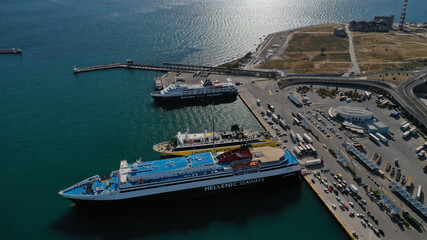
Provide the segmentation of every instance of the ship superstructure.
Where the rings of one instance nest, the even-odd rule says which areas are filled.
[[[243,147],[217,155],[213,155],[209,152],[193,154],[183,157],[144,162],[140,160],[130,164],[126,160],[122,160],[119,169],[104,177],[93,176],[59,192],[60,195],[75,202],[93,202],[99,201],[106,202],[130,199],[154,197],[159,197],[168,194],[183,194],[188,197],[193,194],[198,195],[215,191],[232,189],[265,183],[298,173],[301,169],[299,163],[288,150],[284,151],[278,148],[267,147],[253,148]]]
[[[153,149],[158,152],[167,157],[174,156],[183,156],[196,153],[209,151],[213,153],[218,152],[224,152],[230,150],[239,148],[241,145],[250,144],[254,147],[269,146],[275,146],[276,142],[272,137],[269,132],[265,131],[264,132],[254,131],[250,129],[242,129],[237,125],[233,125],[230,131],[209,132],[207,131],[200,133],[183,133],[179,132],[172,140],[154,145]]]
[[[172,83],[165,89],[151,93],[151,96],[156,100],[190,100],[210,98],[231,97],[236,97],[238,92],[236,87],[233,83],[229,82],[225,83],[220,83],[216,81],[212,83],[208,78],[203,84],[189,85],[185,83],[181,82],[176,83]]]

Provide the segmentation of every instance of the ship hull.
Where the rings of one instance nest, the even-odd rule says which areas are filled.
[[[220,93],[200,94],[194,95],[174,96],[170,96],[158,94],[152,94],[151,96],[157,101],[163,102],[166,101],[202,101],[208,99],[214,99],[223,98],[232,99],[237,97],[237,92],[222,92],[224,93]]]
[[[267,172],[220,178],[217,180],[212,180],[204,181],[198,184],[192,185],[195,187],[183,186],[187,184],[177,184],[177,187],[165,187],[164,191],[161,187],[154,188],[152,191],[148,190],[137,191],[139,190],[133,190],[126,192],[123,190],[114,198],[99,200],[101,199],[83,199],[67,198],[78,205],[93,205],[123,204],[123,202],[144,201],[169,201],[172,199],[181,199],[213,194],[219,194],[254,187],[254,188],[280,181],[299,176],[300,171],[300,167],[298,164],[293,171],[290,171],[285,168],[273,170],[271,172]],[[121,198],[117,196],[122,195]]]
[[[238,144],[229,146],[220,147],[216,147],[214,151],[213,146],[209,146],[208,148],[198,149],[193,149],[178,151],[167,151],[169,152],[163,151],[157,151],[155,147],[154,150],[166,157],[177,157],[184,156],[197,153],[206,152],[216,153],[221,152],[225,152],[227,151],[236,149],[240,147],[244,143],[240,143],[242,144]],[[272,141],[268,141],[256,143],[251,143],[251,144],[254,149],[256,147],[271,146],[273,147],[277,145],[276,141],[270,140]]]

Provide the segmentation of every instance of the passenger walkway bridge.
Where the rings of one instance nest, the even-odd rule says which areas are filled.
[[[247,70],[230,68],[220,67],[215,67],[199,65],[195,65],[176,63],[170,63],[166,62],[161,65],[135,64],[130,58],[126,63],[116,63],[80,68],[76,68],[74,65],[74,72],[75,74],[79,73],[118,68],[134,69],[141,70],[160,71],[164,72],[175,71],[208,71],[212,73],[218,74],[237,75],[245,76],[264,77],[272,78],[278,76],[278,74],[276,71],[266,70]]]

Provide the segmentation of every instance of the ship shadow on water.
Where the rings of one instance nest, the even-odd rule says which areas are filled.
[[[153,105],[157,108],[162,108],[168,111],[190,107],[200,106],[203,107],[210,105],[216,105],[223,104],[232,103],[236,101],[237,97],[222,97],[224,98],[216,99],[202,99],[198,100],[178,101],[154,101]]]
[[[239,190],[226,193],[216,194],[170,201],[133,202],[116,205],[101,206],[71,207],[69,211],[50,226],[53,230],[61,232],[74,238],[95,237],[103,239],[132,239],[138,237],[152,237],[172,233],[184,234],[197,230],[207,229],[212,222],[217,222],[225,224],[232,224],[237,227],[246,225],[251,220],[256,218],[279,214],[285,209],[300,201],[302,193],[302,180],[296,177],[258,187]]]

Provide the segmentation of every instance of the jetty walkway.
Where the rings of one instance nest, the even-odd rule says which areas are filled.
[[[128,59],[126,63],[115,63],[103,65],[92,66],[90,67],[78,68],[74,66],[74,74],[93,71],[104,70],[118,68],[134,69],[139,70],[159,71],[163,72],[178,71],[210,71],[211,73],[233,75],[249,76],[264,77],[274,77],[278,75],[277,71],[265,70],[255,70],[233,69],[221,67],[215,67],[196,65],[185,64],[175,63],[163,63],[163,65],[156,65],[138,64],[134,63],[132,59]]]

